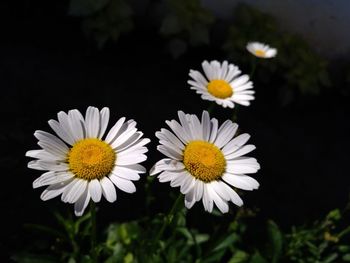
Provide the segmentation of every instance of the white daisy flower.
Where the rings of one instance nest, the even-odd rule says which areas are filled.
[[[277,54],[277,49],[273,48],[266,44],[258,42],[249,42],[246,47],[249,52],[255,56],[261,58],[271,58],[276,56]]]
[[[234,190],[228,185],[245,190],[251,190],[259,188],[259,183],[254,179],[246,174],[256,173],[260,166],[255,158],[242,156],[255,149],[254,145],[244,145],[250,137],[248,134],[242,134],[233,138],[239,125],[228,120],[219,127],[218,120],[214,118],[210,119],[209,115],[207,111],[203,111],[201,121],[194,115],[186,114],[179,110],[178,114],[180,123],[175,120],[165,121],[171,130],[163,129],[155,133],[161,144],[156,148],[162,153],[168,157],[157,162],[150,171],[150,175],[154,175],[160,173],[158,177],[160,182],[170,182],[171,187],[176,187],[180,186],[180,192],[185,195],[185,206],[190,209],[196,202],[202,200],[204,207],[206,211],[212,212],[214,203],[223,214],[229,211],[228,202],[230,201],[239,206],[243,204],[242,200]]]
[[[58,121],[52,119],[48,123],[58,136],[41,130],[35,131],[34,136],[39,140],[38,145],[43,149],[27,151],[26,156],[38,159],[29,162],[28,167],[33,169],[47,171],[33,182],[33,188],[48,186],[41,195],[41,199],[45,201],[60,195],[63,202],[73,203],[76,216],[82,215],[91,198],[93,202],[100,202],[102,194],[110,202],[116,201],[117,197],[114,185],[121,190],[128,193],[134,193],[136,189],[132,181],[140,179],[139,173],[145,173],[145,168],[139,164],[147,159],[145,154],[148,150],[145,146],[150,140],[141,138],[143,134],[135,128],[136,124],[134,120],[125,121],[124,117],[119,119],[115,125],[111,128],[106,137],[102,139],[107,128],[110,114],[109,109],[105,107],[100,111],[94,107],[88,107],[85,117],[76,109],[70,110],[67,115],[64,111],[58,112]]]
[[[241,72],[238,67],[225,61],[222,64],[215,60],[210,62],[206,61],[202,62],[202,67],[205,74],[205,78],[199,71],[194,70],[190,70],[189,76],[193,79],[188,81],[192,89],[196,91],[196,93],[201,94],[201,98],[205,100],[214,101],[218,104],[224,107],[234,108],[235,103],[237,103],[246,106],[250,106],[250,100],[254,100],[253,83],[249,79],[249,75],[243,75],[239,76]]]

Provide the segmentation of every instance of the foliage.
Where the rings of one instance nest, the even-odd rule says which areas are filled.
[[[182,205],[167,215],[161,214],[127,222],[115,222],[108,225],[96,249],[102,262],[110,263],[115,262],[133,263],[146,262],[185,262],[208,263],[217,262],[240,263],[276,263],[281,262],[314,263],[350,262],[350,247],[349,242],[350,226],[338,209],[331,211],[324,219],[316,221],[310,226],[293,226],[290,232],[283,233],[274,221],[268,220],[263,236],[257,244],[255,238],[249,238],[249,232],[255,226],[248,220],[256,215],[249,210],[243,209],[237,210],[235,215],[227,226],[221,226],[220,231],[213,231],[201,232],[197,229],[189,226],[186,220],[187,211]],[[27,225],[27,228],[41,232],[45,241],[49,235],[54,237],[51,244],[44,246],[38,244],[13,256],[13,261],[23,263],[30,262],[92,262],[88,249],[88,239],[91,228],[89,212],[84,217],[74,220],[69,216],[65,218],[57,214],[55,214],[61,229],[53,229],[43,226]],[[216,219],[218,223],[224,218],[221,216]],[[162,230],[164,225],[168,225],[163,234]],[[182,198],[178,203],[182,204]]]
[[[83,0],[71,0],[69,8],[69,14],[75,16],[83,17],[83,30],[86,34],[88,36],[95,40],[99,47],[102,48],[108,40],[117,41],[122,33],[129,32],[133,27],[133,23],[132,16],[133,12],[129,4],[123,0],[91,0],[87,1]]]
[[[241,4],[236,8],[233,16],[234,20],[228,31],[227,39],[223,47],[228,53],[229,57],[235,62],[248,68],[250,67],[250,63],[257,63],[259,68],[256,77],[264,86],[269,86],[272,88],[280,88],[280,92],[282,104],[288,104],[293,98],[299,94],[318,94],[322,88],[331,86],[327,66],[327,62],[316,53],[315,48],[311,48],[301,37],[293,34],[281,31],[276,20],[271,16],[249,6]],[[278,54],[273,63],[269,63],[269,61],[240,55],[245,52],[246,44],[250,41],[255,41],[264,42],[278,49]],[[271,83],[279,83],[279,87],[271,87]]]
[[[337,209],[330,212],[325,219],[315,222],[312,227],[300,226],[302,227],[293,227],[291,232],[286,236],[288,243],[286,250],[286,254],[292,262],[303,263],[312,263],[317,262],[321,263],[340,262],[350,262],[350,251],[349,238],[345,239],[346,235],[350,233],[350,225],[348,225],[344,228],[340,228],[339,225],[342,218],[341,212]]]
[[[168,48],[170,52],[175,58],[186,52],[188,46],[197,46],[205,44],[208,45],[210,41],[210,27],[214,21],[214,16],[207,10],[202,7],[200,0],[166,0],[161,8],[162,12],[162,20],[160,30],[161,35],[168,39]]]

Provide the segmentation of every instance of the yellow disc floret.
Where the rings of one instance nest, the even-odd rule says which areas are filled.
[[[256,50],[255,51],[255,55],[259,57],[265,57],[266,56],[266,52],[263,50],[258,50],[260,49]]]
[[[207,88],[209,93],[215,97],[222,99],[228,98],[232,96],[233,92],[233,90],[229,83],[223,80],[212,80],[208,83]]]
[[[209,182],[220,179],[223,174],[225,170],[226,165],[226,161],[223,154],[219,148],[213,144],[205,141],[196,140],[189,142],[184,151],[183,160],[185,167],[189,173],[197,179],[205,182]]]
[[[105,142],[95,138],[90,138],[81,140],[75,143],[68,154],[68,161],[69,167],[71,171],[76,177],[87,180],[101,179],[110,173],[114,167],[116,158],[116,154],[114,150]]]

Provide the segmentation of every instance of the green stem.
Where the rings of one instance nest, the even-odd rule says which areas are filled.
[[[163,224],[158,233],[156,236],[155,240],[155,244],[160,240],[166,227],[171,224],[175,214],[177,212],[180,202],[181,204],[182,198],[182,194],[180,193],[173,205],[170,211],[163,222]]]
[[[90,216],[91,224],[91,252],[92,262],[97,263],[98,261],[97,262],[96,243],[97,245],[96,238],[96,207],[95,202],[91,201],[90,204],[90,208],[91,218]]]
[[[237,121],[238,117],[239,105],[237,104],[235,104],[235,108],[233,110],[232,121],[235,122]]]
[[[215,104],[215,102],[211,102],[211,103],[208,108],[207,110],[210,115],[214,110],[216,102]]]

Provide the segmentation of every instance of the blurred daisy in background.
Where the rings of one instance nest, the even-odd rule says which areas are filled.
[[[190,70],[189,75],[192,79],[188,81],[192,89],[196,91],[196,93],[201,94],[201,98],[205,100],[214,101],[218,104],[224,107],[234,108],[235,103],[246,106],[250,106],[250,101],[254,99],[253,83],[249,79],[249,75],[240,75],[241,73],[238,67],[225,61],[221,63],[215,60],[210,62],[206,61],[202,62],[202,66],[205,76],[197,70]]]
[[[230,186],[245,190],[251,190],[258,189],[259,183],[253,178],[245,174],[256,173],[260,168],[260,166],[255,158],[245,157],[244,155],[254,150],[255,146],[250,144],[246,145],[246,143],[250,137],[248,134],[242,134],[234,138],[238,125],[229,120],[225,121],[220,127],[216,118],[210,119],[209,115],[207,111],[203,111],[201,121],[194,115],[186,114],[179,110],[178,115],[180,123],[175,120],[165,121],[172,131],[164,128],[160,131],[156,132],[156,136],[159,140],[160,145],[156,148],[167,157],[157,162],[152,168],[150,172],[151,175],[159,174],[158,178],[160,182],[170,182],[171,187],[180,187],[180,192],[185,195],[185,206],[190,209],[196,202],[202,200],[205,211],[212,212],[214,203],[223,214],[229,211],[228,201],[240,206],[244,203],[239,196]]]
[[[27,151],[26,156],[38,159],[29,162],[27,167],[38,170],[47,171],[33,182],[33,188],[48,186],[41,195],[41,199],[45,201],[60,195],[63,202],[74,203],[75,214],[81,217],[90,200],[94,202],[100,202],[102,194],[110,202],[114,202],[117,198],[115,186],[124,192],[131,193],[135,192],[136,188],[132,181],[140,179],[139,173],[144,173],[146,168],[137,164],[146,160],[147,147],[143,147],[151,140],[141,138],[143,133],[136,130],[136,122],[132,120],[126,121],[124,117],[119,119],[115,125],[111,128],[106,137],[102,139],[107,128],[110,114],[109,109],[105,107],[100,111],[94,107],[88,107],[85,117],[77,110],[70,110],[67,115],[64,111],[58,112],[58,121],[50,119],[49,124],[58,136],[44,131],[35,131],[34,136],[39,140],[38,145],[43,149]]]
[[[246,47],[249,52],[255,56],[261,58],[271,58],[276,56],[277,54],[277,49],[273,48],[266,44],[258,42],[249,42]]]

